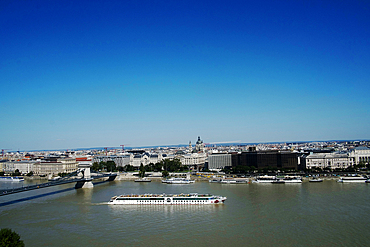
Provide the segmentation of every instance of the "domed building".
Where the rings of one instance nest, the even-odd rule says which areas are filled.
[[[198,136],[198,140],[197,140],[194,152],[199,153],[203,153],[204,151],[204,145],[203,140],[200,139],[200,136]]]

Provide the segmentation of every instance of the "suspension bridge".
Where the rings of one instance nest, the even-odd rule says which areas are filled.
[[[68,175],[57,180],[47,182],[43,183],[25,186],[15,188],[5,189],[0,190],[0,196],[10,195],[12,194],[24,192],[28,191],[33,190],[66,184],[71,183],[76,183],[75,186],[76,189],[83,188],[92,188],[93,186],[92,180],[97,179],[102,179],[107,178],[106,180],[95,183],[95,184],[102,183],[109,181],[113,181],[117,175],[116,173],[91,173],[90,169],[90,165],[79,165],[78,170],[69,174]]]

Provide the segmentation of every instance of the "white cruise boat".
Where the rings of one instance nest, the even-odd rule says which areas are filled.
[[[339,182],[348,183],[348,182],[353,183],[362,183],[366,182],[366,181],[368,178],[360,176],[349,176],[347,177],[339,177],[341,178],[337,181]]]
[[[313,178],[308,181],[310,182],[323,182],[323,179],[317,178]]]
[[[11,182],[19,182],[24,181],[24,178],[22,177],[17,177],[5,176],[1,176],[0,179],[0,181]]]
[[[286,183],[302,183],[302,178],[299,176],[285,176],[282,180]]]
[[[189,205],[187,204],[194,205],[217,204],[222,204],[228,198],[224,197],[207,194],[203,194],[191,193],[189,194],[174,194],[170,195],[166,194],[152,194],[130,195],[124,195],[116,196],[112,197],[108,204],[117,205]]]
[[[212,183],[221,183],[221,179],[219,178],[212,178],[214,179],[210,179],[209,182]]]
[[[222,179],[220,182],[220,183],[225,184],[235,184],[238,182],[234,179]]]
[[[275,177],[277,176],[271,176],[266,175],[262,176],[258,176],[255,178],[257,179],[252,182],[259,183],[270,183],[278,181],[279,180]]]
[[[151,182],[151,180],[146,178],[138,178],[140,179],[136,179],[133,181],[138,182]]]
[[[249,181],[246,179],[222,179],[220,182],[220,183],[225,184],[245,184]]]
[[[196,181],[184,178],[171,178],[169,179],[162,180],[162,183],[173,184],[188,184],[193,183]]]

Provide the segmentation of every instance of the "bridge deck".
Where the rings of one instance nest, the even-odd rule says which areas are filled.
[[[0,190],[0,196],[3,196],[33,190],[55,186],[64,184],[73,183],[84,181],[88,181],[84,178],[72,178],[68,177],[69,178],[65,179],[62,178],[58,180],[54,181],[47,181],[49,182],[34,185],[24,186],[16,188],[6,189],[4,190]],[[116,176],[116,174],[100,174],[97,176],[93,176],[90,178],[94,179],[108,177],[110,178],[106,181],[113,181]],[[112,180],[111,177],[115,177]]]

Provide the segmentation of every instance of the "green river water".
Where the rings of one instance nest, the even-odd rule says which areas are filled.
[[[7,205],[0,206],[0,228],[10,228],[18,233],[27,246],[198,246],[333,246],[370,246],[370,233],[367,227],[370,213],[370,184],[348,184],[338,183],[334,180],[327,180],[321,183],[283,184],[221,184],[196,181],[194,184],[176,185],[162,184],[161,182],[137,183],[130,181],[116,181],[98,185],[92,189],[64,190],[74,186],[73,184],[59,186],[0,197],[0,203],[11,202],[20,198],[29,197],[62,190],[63,192]],[[209,193],[228,197],[224,205],[142,205],[134,206],[106,205],[112,196],[128,193]]]

